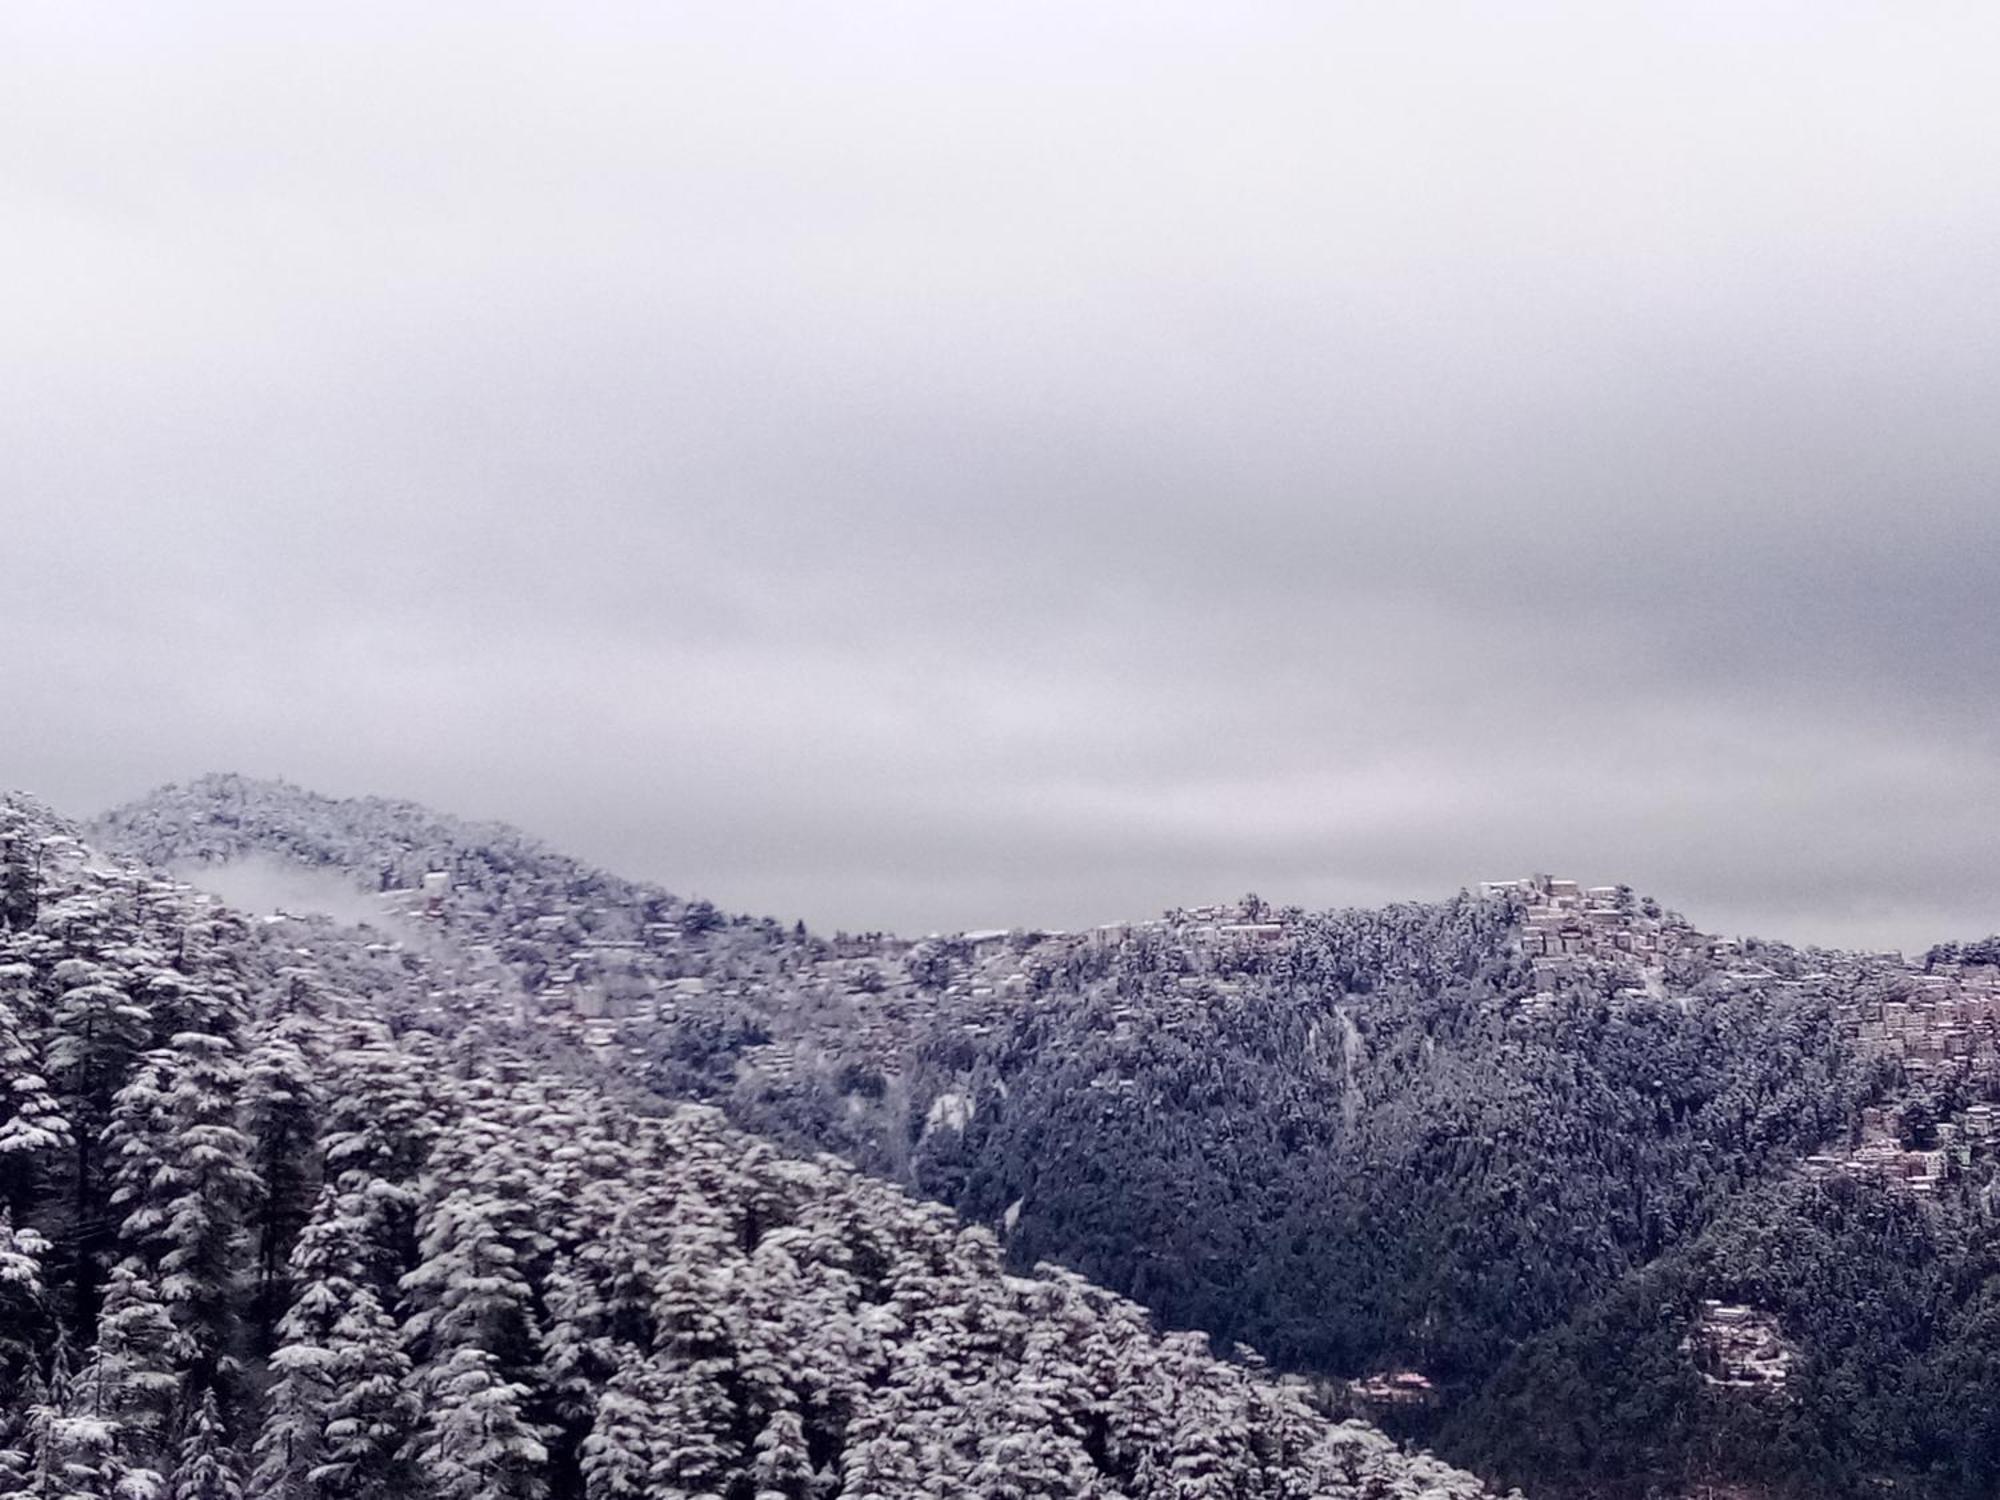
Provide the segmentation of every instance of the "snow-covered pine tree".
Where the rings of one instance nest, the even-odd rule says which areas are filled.
[[[551,1433],[540,1421],[553,1406],[546,1384],[544,1341],[520,1248],[519,1205],[493,1196],[482,1183],[448,1189],[426,1176],[432,1190],[418,1221],[419,1258],[401,1283],[413,1312],[403,1327],[423,1402],[419,1451],[427,1473],[441,1490],[464,1485],[467,1467],[508,1486],[508,1495],[540,1494]],[[482,1171],[467,1167],[458,1175],[507,1177],[515,1171],[510,1140],[488,1139],[489,1158]],[[484,1447],[474,1443],[479,1432],[488,1434]],[[446,1149],[463,1152],[463,1139]]]
[[[0,805],[0,931],[23,931],[33,926],[37,920],[40,896],[37,853],[32,827],[25,811],[11,803]]]
[[[100,1266],[115,1238],[109,1203],[110,1182],[101,1151],[115,1100],[147,1042],[151,1014],[121,987],[118,973],[97,961],[71,956],[56,962],[52,975],[60,991],[54,1007],[47,1060],[61,1110],[70,1125],[73,1148],[66,1166],[72,1290],[78,1326],[87,1328],[96,1315],[101,1283]]]
[[[396,1183],[412,1182],[425,1163],[447,1115],[446,1102],[432,1098],[421,1063],[379,1023],[359,1022],[342,1030],[345,1042],[329,1059],[330,1081],[325,1122],[326,1171],[330,1180],[350,1171]]]
[[[112,1112],[103,1137],[111,1188],[108,1200],[117,1217],[116,1234],[122,1252],[138,1256],[149,1274],[155,1274],[167,1247],[165,1232],[169,1217],[168,1195],[155,1187],[156,1179],[166,1172],[172,1129],[170,1087],[171,1058],[164,1048],[145,1052],[113,1099]]]
[[[311,1060],[296,1031],[314,1022],[281,1022],[251,1050],[246,1062],[243,1091],[243,1126],[250,1143],[251,1165],[262,1185],[249,1222],[255,1241],[256,1284],[250,1307],[252,1346],[260,1354],[270,1350],[275,1324],[289,1300],[288,1260],[293,1244],[310,1215],[319,1184],[320,1093]]]
[[[190,1414],[171,1481],[168,1500],[242,1500],[243,1491],[234,1453],[224,1432],[213,1389],[206,1390]]]
[[[356,1282],[349,1301],[328,1336],[333,1393],[323,1428],[323,1461],[309,1473],[315,1494],[327,1500],[360,1500],[416,1493],[408,1454],[420,1420],[409,1360],[401,1348],[399,1331],[366,1282]]]
[[[172,958],[172,973],[150,976],[164,988],[157,1005],[162,1020],[156,1034],[163,1040],[180,1030],[232,1035],[247,1011],[240,968],[247,932],[241,915],[211,902],[198,902],[191,908],[181,908],[177,947]]]
[[[808,1500],[812,1487],[814,1475],[801,1417],[795,1409],[785,1408],[773,1412],[760,1429],[754,1441],[750,1474],[755,1487],[755,1500]]]
[[[593,1426],[581,1447],[581,1469],[587,1500],[657,1500],[654,1478],[667,1439],[663,1427],[667,1393],[661,1370],[649,1357],[627,1349],[628,1356],[603,1387],[596,1400]]]
[[[129,1500],[160,1496],[166,1482],[157,1470],[131,1467],[118,1452],[118,1424],[99,1417],[70,1413],[59,1400],[51,1398],[32,1407],[28,1413],[26,1465],[20,1489],[4,1496],[4,1500]]]
[[[135,968],[133,992],[148,1011],[153,1047],[165,1047],[176,1033],[188,1030],[206,1030],[205,1020],[216,1008],[211,998],[205,994],[198,980],[166,963],[155,961],[149,956]]]
[[[241,1225],[260,1185],[248,1162],[248,1141],[233,1122],[242,1079],[241,1058],[229,1036],[183,1030],[167,1046],[151,1051],[116,1098],[109,1142],[119,1158],[112,1205],[124,1215],[118,1233],[128,1252],[138,1256],[153,1274],[183,1336],[181,1358],[198,1387],[212,1383],[233,1346],[242,1277]]]
[[[923,1500],[930,1490],[916,1447],[913,1418],[896,1391],[881,1392],[849,1427],[840,1460],[842,1500]]]
[[[242,1084],[242,1059],[232,1036],[215,1032],[181,1032],[169,1044],[176,1063],[171,1096],[173,1143],[166,1178],[155,1186],[170,1193],[161,1286],[178,1324],[197,1344],[193,1370],[204,1382],[229,1355],[234,1342],[243,1283],[242,1228],[247,1211],[262,1187],[249,1162],[249,1142],[234,1121]]]
[[[323,1190],[290,1255],[290,1276],[298,1292],[278,1324],[261,1429],[256,1440],[249,1489],[255,1500],[306,1500],[316,1492],[309,1477],[324,1460],[324,1429],[337,1393],[333,1331],[356,1298],[366,1227],[356,1194],[340,1194],[330,1186]]]
[[[417,1424],[417,1399],[410,1387],[410,1363],[401,1348],[399,1331],[378,1300],[367,1267],[368,1220],[362,1193],[324,1188],[290,1258],[290,1274],[298,1293],[279,1324],[263,1425],[256,1442],[250,1492],[254,1500],[361,1500],[377,1494],[392,1495],[409,1479],[405,1454]]]
[[[108,1280],[95,1346],[71,1383],[65,1416],[109,1425],[108,1459],[135,1472],[159,1476],[169,1467],[169,1438],[177,1422],[181,1384],[174,1351],[178,1339],[170,1313],[136,1262],[128,1259],[114,1267]]]
[[[568,1261],[579,1290],[579,1314],[588,1330],[646,1351],[653,1347],[658,1333],[656,1310],[662,1261],[651,1240],[671,1209],[658,1198],[653,1183],[630,1170],[623,1179],[585,1186],[567,1227],[575,1242]]]
[[[473,1187],[446,1190],[426,1207],[419,1222],[419,1264],[401,1280],[414,1314],[404,1327],[418,1361],[440,1364],[461,1348],[478,1348],[493,1356],[497,1366],[509,1379],[541,1368],[542,1340],[535,1316],[535,1298],[506,1230],[513,1213],[509,1206]]]
[[[377,1023],[356,1024],[350,1042],[329,1059],[323,1126],[323,1168],[326,1181],[355,1196],[365,1209],[368,1268],[386,1302],[396,1296],[400,1277],[415,1264],[417,1199],[414,1183],[448,1114],[448,1101],[432,1099],[420,1063]]]
[[[982,1459],[969,1478],[969,1490],[983,1500],[1092,1500],[1110,1493],[1106,1480],[1076,1444],[1044,1428],[1009,1426],[1000,1428],[982,1444]]]
[[[656,1358],[664,1383],[665,1439],[655,1471],[671,1495],[721,1493],[746,1457],[733,1437],[740,1416],[730,1388],[735,1372],[734,1348],[726,1320],[718,1310],[723,1303],[706,1270],[715,1260],[699,1248],[701,1241],[692,1237],[674,1244],[675,1258],[661,1278],[655,1304]],[[719,1251],[726,1242],[711,1222],[707,1226]]]
[[[34,1228],[16,1228],[9,1210],[0,1206],[0,1412],[17,1412],[23,1408],[29,1388],[40,1383],[42,1358],[54,1343],[56,1325],[44,1282],[43,1264],[50,1243]]]
[[[549,1437],[552,1474],[558,1477],[558,1486],[572,1475],[580,1476],[581,1446],[592,1430],[599,1393],[619,1366],[619,1344],[607,1331],[608,1319],[596,1285],[579,1273],[573,1254],[560,1255],[546,1282],[544,1294],[550,1318],[545,1344],[548,1401],[553,1430]]]
[[[44,1433],[50,1404],[48,1390],[38,1373],[31,1369],[29,1376],[0,1403],[0,1500],[29,1500],[33,1493],[28,1487],[35,1472],[37,1455]]]
[[[1169,1366],[1175,1370],[1177,1397],[1168,1447],[1167,1474],[1174,1500],[1233,1500],[1243,1467],[1248,1429],[1241,1393],[1228,1390],[1229,1372],[1207,1358],[1205,1335],[1177,1332],[1164,1339]]]
[[[805,1290],[795,1264],[787,1254],[759,1254],[750,1257],[748,1272],[737,1294],[739,1300],[733,1335],[736,1346],[732,1383],[742,1407],[738,1429],[759,1433],[757,1453],[769,1445],[772,1486],[787,1480],[786,1456],[795,1440],[802,1455],[805,1447],[800,1407],[801,1394],[808,1384],[797,1337],[789,1315]]]
[[[49,1244],[35,1229],[16,1229],[7,1210],[0,1206],[0,1498],[24,1486],[33,1466],[35,1411],[49,1404],[42,1366],[45,1351],[59,1344],[59,1328],[47,1299],[41,1266]]]
[[[530,1393],[525,1386],[502,1379],[496,1358],[482,1348],[469,1344],[453,1350],[426,1383],[428,1399],[416,1456],[435,1500],[541,1500],[547,1491],[543,1471],[548,1454],[539,1434],[523,1412]]]
[[[655,1449],[653,1480],[661,1500],[683,1500],[724,1494],[743,1471],[743,1453],[731,1437],[735,1411],[720,1378],[720,1362],[710,1361],[678,1366],[661,1359],[661,1378],[664,1388],[657,1411],[662,1433]]]
[[[35,968],[25,962],[0,963],[0,1204],[20,1219],[44,1196],[49,1176],[74,1143],[70,1127],[48,1079],[49,1068],[41,1053],[47,1029],[34,993]]]

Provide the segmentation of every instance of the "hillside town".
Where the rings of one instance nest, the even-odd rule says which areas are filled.
[[[914,1046],[945,1028],[974,1039],[988,1033],[1065,971],[1132,942],[1171,943],[1188,961],[1172,984],[1186,1015],[1132,1002],[1115,1014],[1121,1032],[1138,1024],[1145,1008],[1156,1025],[1197,1024],[1205,1007],[1240,993],[1255,971],[1243,958],[1284,946],[1304,914],[1255,899],[1173,909],[1150,921],[1111,923],[1075,932],[987,929],[907,941],[883,934],[816,936],[776,925],[715,918],[703,905],[635,910],[613,892],[596,901],[550,900],[503,944],[480,911],[456,904],[449,869],[426,869],[380,893],[385,913],[417,931],[448,925],[483,994],[512,989],[516,1004],[601,1053],[623,1048],[639,1063],[648,1049],[634,1039],[698,1017],[737,1016],[734,1068],[737,1080],[783,1091],[844,1058],[849,1079],[870,1092],[893,1087]],[[1755,987],[1773,995],[1824,996],[1853,1048],[1899,1077],[1898,1096],[1935,1100],[1928,1113],[1889,1103],[1863,1111],[1855,1139],[1811,1155],[1801,1168],[1808,1175],[1869,1177],[1924,1199],[2000,1156],[2000,964],[1949,955],[1911,964],[1898,954],[1835,954],[1711,935],[1627,887],[1541,875],[1481,883],[1478,895],[1516,906],[1518,950],[1529,976],[1524,1012],[1549,1018],[1565,994],[1586,993],[1604,1000],[1697,1002],[1700,995]],[[779,1035],[758,1020],[781,1003],[790,1019]]]
[[[1830,953],[1706,934],[1623,886],[1585,886],[1574,880],[1540,875],[1482,883],[1481,895],[1518,904],[1521,914],[1518,945],[1532,973],[1531,1013],[1550,1014],[1558,995],[1581,988],[1615,999],[1691,999],[1695,992],[1756,988],[1770,994],[1828,997],[1838,1026],[1860,1056],[1883,1063],[1899,1081],[1898,1094],[1934,1101],[1918,1109],[1877,1106],[1863,1110],[1854,1141],[1807,1157],[1803,1170],[1812,1177],[1848,1175],[1884,1182],[1920,1198],[1932,1197],[1953,1177],[2000,1160],[2000,953],[1939,950],[1913,964],[1899,954]]]
[[[384,914],[405,933],[448,930],[466,991],[511,1004],[599,1054],[625,1053],[634,1067],[653,1066],[652,1039],[687,1023],[736,1028],[727,1045],[736,1085],[787,1092],[838,1064],[844,1084],[877,1096],[894,1087],[915,1047],[946,1032],[983,1038],[1056,980],[1132,943],[1168,944],[1185,959],[1166,997],[1120,1004],[1113,1021],[1123,1035],[1144,1021],[1170,1029],[1199,1024],[1203,1012],[1256,982],[1257,954],[1282,950],[1306,915],[1249,897],[1075,931],[984,929],[908,941],[879,933],[822,937],[772,923],[720,918],[702,903],[635,902],[623,891],[529,894],[527,918],[458,899],[448,858],[438,857],[379,892]],[[1481,883],[1477,895],[1516,908],[1518,954],[1527,971],[1523,1013],[1548,1020],[1566,995],[1697,1004],[1700,996],[1754,988],[1773,995],[1825,997],[1852,1047],[1898,1080],[1889,1102],[1863,1110],[1854,1138],[1813,1153],[1800,1168],[1808,1177],[1861,1176],[1928,1199],[1954,1180],[1985,1179],[2000,1156],[2000,963],[1949,951],[1913,964],[1897,954],[1831,953],[1711,935],[1627,887],[1537,875]],[[782,1028],[765,1024],[778,1005],[788,1017]]]

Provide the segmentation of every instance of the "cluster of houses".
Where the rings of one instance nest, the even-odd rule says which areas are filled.
[[[1878,961],[1863,974],[1807,976],[1813,982],[1846,980],[1835,1013],[1843,1029],[1863,1055],[1896,1059],[1906,1086],[1942,1082],[1949,1074],[1990,1083],[2000,1076],[2000,971],[1988,965],[1949,965],[1917,972],[1895,959]],[[1931,1122],[1923,1146],[1905,1144],[1887,1107],[1863,1110],[1859,1142],[1842,1152],[1817,1154],[1806,1161],[1808,1174],[1862,1176],[1894,1185],[1919,1197],[1933,1197],[1952,1176],[2000,1156],[2000,1104],[1977,1098],[1946,1118]]]
[[[1902,1144],[1884,1107],[1864,1109],[1859,1142],[1843,1151],[1817,1153],[1805,1159],[1804,1170],[1811,1177],[1841,1175],[1867,1178],[1908,1191],[1919,1198],[1933,1197],[1956,1170],[1963,1171],[1979,1161],[1991,1160],[2000,1144],[2000,1106],[1979,1101],[1934,1126],[1935,1146],[1911,1147]]]
[[[1482,882],[1479,893],[1487,898],[1512,901],[1521,909],[1520,947],[1532,970],[1537,994],[1547,996],[1600,965],[1613,964],[1627,970],[1658,971],[1671,957],[1688,952],[1711,956],[1734,950],[1729,941],[1700,934],[1678,916],[1637,900],[1628,886],[1584,886],[1575,880],[1537,875],[1519,879]]]
[[[1168,929],[1178,938],[1199,945],[1233,942],[1269,943],[1283,941],[1292,930],[1287,913],[1271,908],[1252,897],[1236,903],[1179,908],[1168,912],[1160,922],[1148,925]],[[1096,931],[1107,932],[1115,929],[1105,928]]]
[[[1949,1066],[1956,1060],[2000,1055],[2000,971],[1988,966],[1951,966],[1952,971],[1910,974],[1893,997],[1877,993],[1861,996],[1841,1006],[1840,1017],[1864,1051],[1899,1056],[1908,1075],[1920,1078]]]
[[[1584,983],[1615,998],[1664,997],[1681,989],[1669,975],[1699,976],[1711,990],[1755,988],[1771,995],[1815,995],[1831,998],[1837,1023],[1863,1056],[1895,1058],[1905,1084],[1921,1085],[1951,1076],[1981,1075],[1988,1086],[2000,1082],[2000,965],[1956,961],[1912,965],[1896,954],[1844,954],[1746,949],[1736,940],[1706,934],[1619,886],[1586,887],[1573,880],[1541,875],[1482,884],[1481,895],[1514,903],[1520,911],[1520,948],[1535,977],[1529,1011],[1547,1013],[1559,992]],[[1885,1108],[1867,1111],[1855,1144],[1813,1156],[1804,1164],[1808,1174],[1867,1177],[1923,1197],[1934,1196],[1955,1172],[2000,1157],[2000,1105],[1975,1101],[1934,1126],[1919,1146],[1899,1136]]]
[[[1746,1390],[1782,1388],[1797,1359],[1797,1350],[1784,1339],[1773,1315],[1748,1306],[1704,1298],[1693,1326],[1683,1345],[1704,1380],[1712,1386]]]
[[[1817,1153],[1806,1158],[1802,1168],[1809,1177],[1847,1176],[1865,1178],[1904,1189],[1919,1197],[1932,1197],[1947,1177],[1951,1157],[1945,1149],[1906,1149],[1899,1141],[1888,1109],[1878,1106],[1862,1110],[1859,1141],[1844,1150]]]
[[[1425,1374],[1409,1370],[1396,1370],[1369,1375],[1347,1383],[1344,1391],[1350,1398],[1366,1407],[1378,1409],[1388,1407],[1424,1407],[1434,1403],[1436,1394],[1433,1384]]]
[[[1919,1197],[1932,1197],[1948,1176],[1949,1156],[1945,1150],[1906,1150],[1892,1139],[1868,1139],[1841,1153],[1817,1153],[1805,1159],[1804,1170],[1809,1177],[1841,1176],[1862,1177],[1903,1189]]]

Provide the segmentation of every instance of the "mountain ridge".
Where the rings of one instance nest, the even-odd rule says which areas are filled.
[[[614,1069],[639,1096],[704,1099],[772,1139],[838,1152],[994,1228],[1010,1265],[1055,1259],[1225,1343],[1244,1340],[1315,1383],[1329,1409],[1363,1412],[1506,1481],[1574,1495],[1674,1494],[1713,1482],[1784,1491],[1789,1470],[1834,1493],[1865,1493],[1883,1476],[1945,1497],[1979,1492],[2000,1417],[1945,1432],[1926,1419],[1977,1333],[2000,1082],[1994,1063],[2000,975],[1977,943],[1920,960],[1716,937],[1626,891],[1542,879],[1370,911],[1311,913],[1249,901],[1069,934],[822,935],[737,916],[506,842],[493,851],[435,821],[436,848],[398,834],[390,907],[507,978],[513,1005]],[[233,824],[174,794],[121,829],[154,856],[249,847],[243,819],[328,818],[341,803],[232,779]],[[1871,1279],[1908,1325],[1842,1330],[1797,1284],[1827,1271]],[[1745,1219],[1815,1251],[1793,1268],[1763,1265],[1729,1226]],[[1737,1379],[1731,1327],[1772,1342],[1771,1381]],[[386,848],[370,814],[330,839],[364,872]],[[1870,1365],[1901,1372],[1874,1395],[1845,1384]],[[434,860],[452,885],[434,907],[416,890]],[[1615,1345],[1647,1373],[1636,1387],[1607,1362]],[[1923,1294],[1900,1265],[1943,1278]],[[1590,1439],[1565,1438],[1589,1412]]]
[[[993,1237],[831,1158],[788,1157],[699,1107],[649,1107],[589,1056],[493,1000],[476,966],[440,943],[404,944],[317,918],[251,918],[140,865],[98,859],[77,830],[36,805],[0,804],[0,1297],[0,1485],[17,1495],[400,1496],[765,1497],[979,1495],[1476,1497],[1478,1481],[1355,1424],[1329,1421],[1250,1364],[1215,1361],[1200,1335],[1156,1335],[1139,1308],[1055,1268],[1008,1276]]]

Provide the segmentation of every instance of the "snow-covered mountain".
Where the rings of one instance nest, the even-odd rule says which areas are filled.
[[[401,1033],[510,1027],[544,1060],[647,1113],[694,1099],[793,1151],[834,1151],[991,1231],[1007,1272],[1058,1261],[1175,1325],[1254,1346],[1331,1412],[1365,1416],[1500,1480],[1566,1496],[1679,1495],[1706,1487],[1860,1496],[1882,1489],[1967,1500],[2000,1484],[2000,1411],[1984,1401],[1996,1151],[2000,1146],[2000,941],[1947,945],[1915,960],[1715,937],[1627,889],[1548,879],[1495,883],[1446,902],[1318,914],[1246,899],[1073,933],[812,934],[590,869],[503,827],[464,824],[403,802],[326,799],[283,784],[218,776],[159,792],[100,821],[94,837],[227,891],[262,859],[315,870],[378,918],[371,942],[321,942],[315,954]]]
[[[648,926],[666,923],[717,972],[784,973],[813,940],[711,916],[648,889],[606,882],[521,840],[435,820],[295,847],[358,869],[411,835],[381,927],[239,912],[159,871],[105,857],[48,810],[16,798],[0,811],[0,1493],[23,1496],[518,1497],[1107,1496],[1478,1496],[1479,1481],[1316,1409],[1305,1386],[1273,1379],[1253,1357],[1217,1358],[1201,1334],[1158,1334],[1141,1308],[1053,1266],[1011,1275],[994,1234],[828,1157],[789,1155],[700,1106],[670,1106],[619,1050],[547,1021],[542,953],[508,949],[513,923],[604,908],[603,940],[646,945]],[[197,829],[127,814],[112,826],[183,861]],[[214,820],[224,856],[270,832]],[[444,850],[450,893],[422,881]]]

